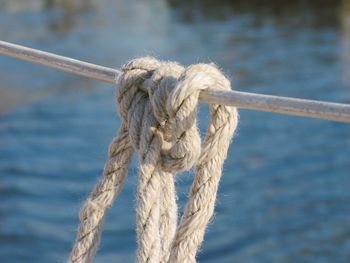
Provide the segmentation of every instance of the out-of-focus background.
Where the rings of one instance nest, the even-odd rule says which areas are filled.
[[[232,78],[233,88],[237,90],[311,99],[350,103],[350,0],[299,0],[291,1],[269,0],[196,1],[86,0],[0,0],[0,39],[116,68],[132,58],[144,55],[150,55],[187,64],[201,62],[215,62]],[[205,242],[198,258],[200,262],[338,262],[350,262],[350,128],[349,124],[241,110],[241,119],[237,136],[230,148],[219,192],[215,219],[208,229]],[[64,262],[74,241],[80,206],[100,176],[107,156],[107,147],[120,124],[114,100],[114,86],[75,76],[0,55],[0,261],[9,263]],[[137,158],[135,159],[125,190],[108,214],[96,262],[134,262],[136,242],[134,218]],[[181,205],[183,207],[193,174],[177,175],[177,186]],[[208,121],[205,105],[200,114],[200,125],[203,132]]]

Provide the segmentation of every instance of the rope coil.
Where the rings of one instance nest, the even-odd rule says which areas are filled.
[[[137,199],[137,235],[138,239],[137,262],[162,263],[168,262],[185,263],[196,263],[196,253],[203,240],[206,227],[213,213],[223,163],[226,158],[229,145],[238,122],[238,114],[236,108],[222,105],[210,104],[211,120],[203,144],[198,131],[196,116],[200,91],[230,91],[230,82],[214,65],[202,64],[193,65],[186,68],[176,63],[159,61],[153,58],[146,57],[131,61],[122,68],[122,72],[117,78],[117,100],[119,111],[123,121],[117,138],[112,141],[109,152],[109,159],[106,163],[103,176],[84,205],[80,215],[80,224],[75,245],[67,262],[92,262],[98,248],[103,220],[108,209],[122,190],[126,177],[127,169],[134,151],[138,152],[140,157]],[[189,199],[179,223],[177,225],[177,209],[174,179],[175,173],[190,169],[195,166],[196,174],[189,195]]]

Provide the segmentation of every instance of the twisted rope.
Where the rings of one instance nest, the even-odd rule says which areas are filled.
[[[109,159],[105,167],[103,177],[84,205],[80,217],[80,225],[76,241],[68,262],[91,262],[96,253],[99,242],[102,223],[106,212],[122,189],[126,177],[126,173],[133,151],[137,151],[140,157],[139,178],[137,197],[137,233],[138,239],[137,262],[142,263],[159,263],[174,262],[179,263],[196,262],[196,253],[203,240],[206,227],[214,211],[217,190],[221,175],[222,166],[227,154],[228,148],[238,121],[238,114],[236,108],[214,104],[210,105],[211,119],[203,145],[196,124],[197,107],[200,90],[230,90],[230,83],[215,66],[204,64],[193,65],[187,68],[172,62],[163,62],[148,57],[134,60],[125,65],[117,80],[117,102],[123,123],[118,136],[110,146]],[[196,173],[187,205],[177,227],[177,211],[174,174],[195,167]]]

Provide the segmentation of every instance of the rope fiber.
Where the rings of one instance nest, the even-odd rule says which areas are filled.
[[[117,77],[117,102],[120,115],[123,121],[117,137],[112,141],[109,151],[109,158],[105,166],[103,177],[85,203],[80,214],[80,225],[75,243],[68,261],[70,263],[91,263],[98,248],[104,217],[123,187],[126,177],[127,169],[134,151],[137,151],[140,157],[137,197],[137,263],[191,263],[196,262],[196,254],[203,240],[206,227],[213,214],[218,186],[221,175],[223,163],[226,157],[229,145],[238,122],[237,108],[209,103],[211,119],[203,144],[201,142],[196,119],[199,95],[202,90],[215,91],[227,91],[231,89],[229,80],[212,64],[197,64],[186,68],[176,63],[159,61],[149,56],[131,61],[122,68],[122,72]],[[183,214],[178,224],[175,186],[175,174],[192,168],[195,167],[195,176]]]

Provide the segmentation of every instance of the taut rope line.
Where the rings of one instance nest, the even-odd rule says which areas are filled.
[[[206,227],[214,211],[217,190],[221,175],[223,162],[226,158],[229,145],[238,122],[238,114],[236,108],[210,103],[211,120],[203,144],[198,131],[196,117],[200,90],[230,90],[230,83],[213,64],[201,64],[193,65],[186,68],[175,63],[159,61],[153,58],[147,57],[134,60],[125,65],[117,79],[117,102],[122,122],[118,137],[114,139],[110,147],[109,156],[102,178],[84,205],[80,217],[81,221],[76,241],[68,262],[73,263],[91,263],[98,248],[103,220],[108,209],[120,192],[124,184],[128,165],[133,152],[137,151],[140,157],[137,203],[137,234],[138,240],[137,263],[196,263],[196,253],[203,240]],[[190,169],[195,166],[196,174],[189,195],[189,199],[178,225],[177,223],[177,210],[174,180],[175,173]]]
[[[214,91],[202,90],[199,99],[202,101],[241,108],[292,115],[344,122],[350,122],[350,104],[345,104],[317,101],[283,97],[235,91]],[[53,54],[6,42],[0,40],[0,54],[55,68],[67,72],[111,83],[115,83],[115,76],[119,75],[120,71],[114,69],[96,65],[89,63]]]

